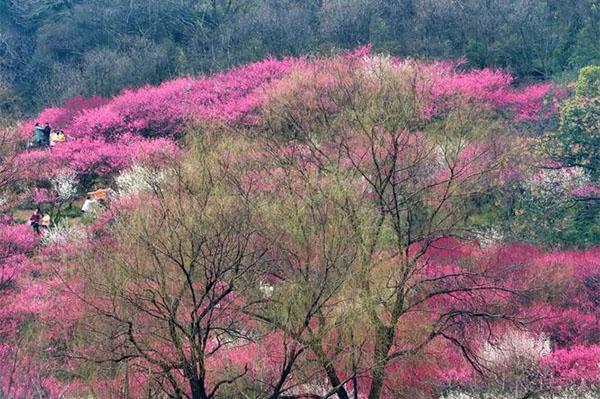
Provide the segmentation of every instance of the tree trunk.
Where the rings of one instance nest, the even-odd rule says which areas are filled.
[[[194,376],[195,377],[188,377],[189,385],[190,383],[191,397],[193,399],[208,399],[208,395],[207,394],[202,380],[199,379]]]
[[[386,376],[387,356],[392,345],[393,341],[394,327],[389,327],[381,326],[377,328],[375,347],[374,352],[371,386],[368,399],[379,399],[383,388],[383,384]]]
[[[329,380],[332,387],[337,387],[337,394],[339,399],[350,399],[348,394],[346,390],[343,386],[334,368],[331,364],[325,366],[327,374]]]
[[[330,383],[332,388],[336,388],[336,393],[339,399],[351,399],[338,376],[334,366],[318,344],[314,344],[310,346],[312,350],[317,356],[318,360],[321,365],[325,370]]]

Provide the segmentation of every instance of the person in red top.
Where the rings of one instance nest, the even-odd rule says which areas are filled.
[[[29,219],[29,222],[33,229],[35,233],[39,235],[40,233],[40,225],[41,219],[42,217],[40,208],[36,208],[36,209]]]

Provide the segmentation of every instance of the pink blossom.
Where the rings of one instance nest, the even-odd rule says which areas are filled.
[[[577,384],[583,382],[600,382],[600,345],[591,345],[589,346],[577,346],[567,349],[561,349],[554,351],[542,360],[542,364],[549,368],[551,375],[551,380],[554,384],[561,385]]]

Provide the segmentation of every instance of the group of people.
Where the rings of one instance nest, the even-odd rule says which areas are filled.
[[[87,213],[92,212],[95,205],[97,203],[107,206],[114,197],[116,193],[110,188],[103,188],[87,193],[86,199],[81,209],[82,213]],[[29,219],[29,224],[35,233],[42,236],[46,236],[51,224],[51,217],[47,214],[43,214],[40,208],[37,207]]]
[[[64,142],[66,138],[64,132],[61,130],[55,130],[51,128],[47,121],[43,126],[37,121],[34,128],[34,140],[36,145],[40,147],[53,147],[58,144]]]
[[[50,226],[51,220],[49,215],[47,214],[42,215],[40,208],[36,208],[36,209],[29,219],[29,223],[32,227],[36,234],[44,236],[48,231]]]
[[[116,193],[110,188],[103,188],[87,193],[86,199],[81,209],[82,213],[88,213],[93,211],[94,206],[98,203],[107,206],[114,197]],[[44,236],[47,234],[51,224],[51,217],[47,214],[43,214],[40,208],[38,206],[29,219],[29,223],[33,230],[37,235]]]
[[[65,133],[61,130],[53,130],[47,121],[43,126],[37,121],[34,128],[34,144],[40,147],[48,147],[52,148],[56,145],[65,141]],[[89,192],[83,205],[81,211],[86,213],[91,211],[95,203],[107,204],[114,196],[114,191],[110,187]],[[29,223],[32,227],[35,233],[43,236],[48,232],[51,220],[48,214],[42,215],[40,208],[36,209],[29,219]]]

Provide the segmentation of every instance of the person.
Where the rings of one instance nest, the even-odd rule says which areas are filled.
[[[49,229],[51,222],[50,216],[47,214],[46,214],[41,218],[40,227],[40,234],[42,235],[46,235]]]
[[[56,142],[58,143],[62,143],[65,142],[66,139],[63,131],[61,130],[59,130],[57,134]]]
[[[40,208],[36,208],[36,209],[29,219],[29,222],[33,229],[35,233],[39,235],[40,233],[40,227],[41,217],[41,212]]]
[[[51,128],[48,122],[45,122],[45,124],[43,130],[43,134],[44,144],[45,146],[49,146],[50,144],[50,140]]]
[[[34,139],[35,143],[38,147],[43,145],[44,135],[44,129],[38,122],[35,123],[34,132],[35,134]]]
[[[49,139],[49,143],[50,147],[54,147],[55,145],[58,141],[58,133],[57,131],[53,131],[50,135]]]
[[[81,209],[82,212],[85,213],[90,212],[92,209],[93,205],[96,201],[90,196],[92,195],[88,195]]]

